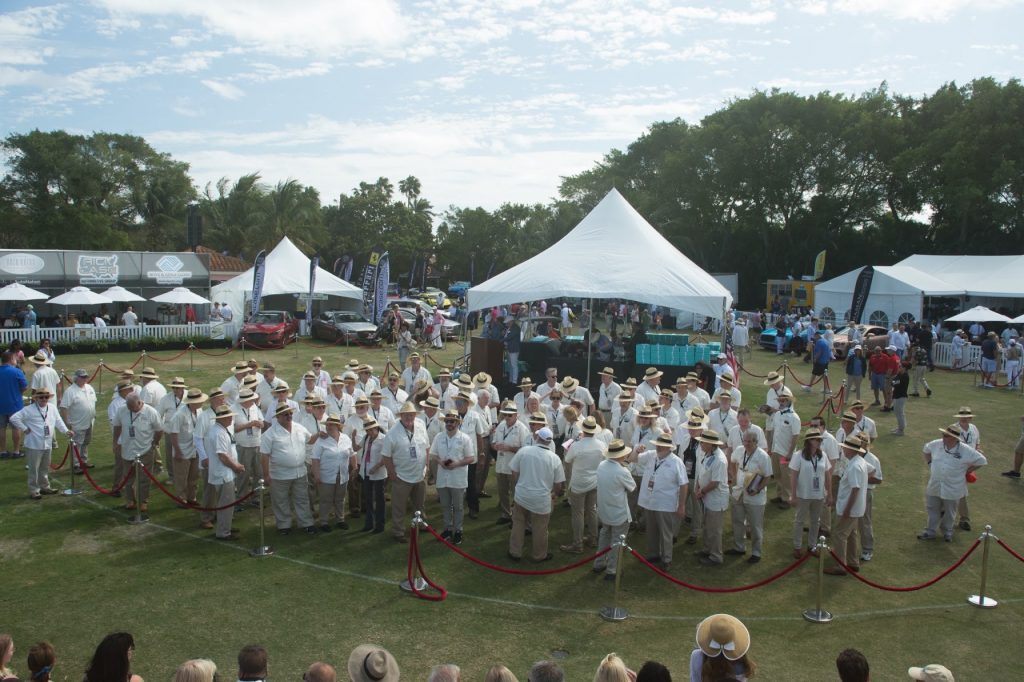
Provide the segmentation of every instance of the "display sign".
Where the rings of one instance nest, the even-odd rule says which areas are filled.
[[[0,283],[17,282],[37,288],[66,290],[79,285],[99,290],[116,285],[133,290],[144,289],[160,289],[181,286],[204,290],[209,288],[209,255],[180,252],[82,251],[38,251],[0,250]]]

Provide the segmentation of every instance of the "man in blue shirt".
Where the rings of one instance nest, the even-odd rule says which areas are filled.
[[[26,311],[23,318],[23,328],[31,328],[36,326],[37,322],[37,315],[32,304],[28,304],[26,307]]]
[[[21,431],[11,426],[13,437],[13,451],[7,451],[7,430],[10,425],[10,416],[24,408],[23,393],[28,385],[26,377],[23,371],[15,365],[14,354],[9,351],[3,351],[0,367],[0,459],[17,458],[24,457],[20,451]]]
[[[812,350],[812,376],[822,376],[827,372],[828,365],[831,360],[831,349],[828,343],[823,337],[820,331],[815,330],[813,337],[814,340]]]

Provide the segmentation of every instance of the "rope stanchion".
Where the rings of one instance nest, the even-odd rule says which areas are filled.
[[[551,569],[533,570],[514,569],[501,566],[484,561],[467,553],[441,536],[428,524],[424,524],[424,528],[435,537],[438,541],[464,558],[485,568],[495,571],[512,575],[531,576],[552,575],[567,572],[593,562],[614,549],[609,547],[593,555],[568,565]]]
[[[61,469],[68,460],[71,450],[71,441],[69,441],[68,445],[65,451],[63,458],[59,464],[55,465],[51,462],[49,466],[49,471],[57,471]]]
[[[1011,548],[1002,540],[997,538],[996,540],[997,544],[1005,550],[1012,556],[1018,560],[1024,563],[1024,555],[1020,554]]]
[[[973,605],[982,608],[994,608],[998,605],[998,601],[993,598],[986,595],[986,589],[988,573],[988,565],[990,545],[990,540],[994,537],[991,532],[991,525],[986,525],[984,531],[979,539],[983,544],[982,568],[981,571],[980,586],[978,594],[969,596],[967,601]]]
[[[882,585],[862,576],[856,571],[851,570],[848,565],[839,560],[834,551],[830,550],[830,554],[839,566],[861,582],[876,589],[892,592],[912,592],[927,588],[943,579],[962,565],[981,543],[981,539],[977,539],[955,563],[933,578],[921,584],[903,587],[888,586]]]
[[[445,600],[448,594],[446,589],[429,578],[426,574],[419,554],[418,531],[421,524],[428,528],[425,523],[421,511],[416,511],[413,515],[411,527],[407,565],[407,578],[399,584],[400,589],[411,593],[422,600],[439,602]],[[428,587],[436,591],[436,595],[426,591]]]
[[[73,464],[70,470],[70,478],[69,487],[62,490],[61,493],[64,496],[73,496],[81,494],[83,490],[76,489],[75,484],[75,472],[78,467]],[[69,453],[73,450],[77,453],[78,448],[77,447],[73,440],[69,440],[67,453],[65,455],[65,459],[67,458]]]
[[[260,477],[254,490],[259,493],[258,502],[259,526],[259,545],[249,552],[251,557],[263,557],[272,556],[275,552],[274,548],[265,544],[265,504],[264,500],[265,484],[265,480]]]
[[[174,356],[167,358],[159,358],[151,354],[147,354],[146,358],[147,357],[152,360],[158,362],[172,362],[177,360],[182,357],[185,353],[189,352],[190,348],[186,348]]]
[[[187,507],[191,510],[205,512],[215,512],[224,510],[238,505],[246,501],[256,493],[256,489],[254,489],[242,497],[228,504],[217,507],[204,507],[189,503],[185,500],[179,497],[167,488],[162,482],[157,479],[149,469],[143,466],[143,470],[148,478],[154,483],[156,487],[168,497],[178,504]]]
[[[823,608],[823,595],[824,567],[825,553],[828,548],[826,543],[826,539],[823,535],[818,538],[816,546],[817,556],[818,560],[816,580],[816,608],[812,609],[808,609],[803,612],[803,616],[807,621],[815,623],[827,623],[833,621],[833,614]]]
[[[631,549],[630,553],[639,561],[657,574],[675,584],[695,591],[711,593],[735,593],[755,589],[771,583],[785,576],[800,566],[812,556],[810,552],[805,553],[802,557],[779,572],[760,581],[750,584],[737,587],[723,588],[708,587],[696,585],[683,581],[669,574],[649,561],[641,554]]]
[[[628,619],[628,611],[623,607],[619,607],[619,598],[621,582],[621,578],[623,570],[623,552],[626,547],[626,536],[623,534],[617,539],[615,552],[617,552],[615,581],[612,606],[602,607],[599,612],[600,617],[604,620],[612,622],[620,622]]]
[[[120,492],[127,484],[134,472],[130,470],[126,476],[118,483],[109,490],[105,489],[96,482],[89,473],[89,469],[86,463],[82,459],[77,444],[74,447],[74,454],[79,463],[79,466],[86,479],[95,490],[104,495],[113,496]]]
[[[135,516],[128,522],[133,525],[139,525],[147,523],[150,517],[143,515],[141,507],[142,505],[140,497],[141,493],[141,471],[145,471],[141,456],[136,456],[132,463],[132,474],[134,475],[135,483],[133,487],[133,499]]]
[[[235,350],[240,345],[236,343],[231,346],[227,350],[219,352],[210,352],[200,348],[194,346],[194,350],[205,356],[212,357],[221,357],[229,354]]]

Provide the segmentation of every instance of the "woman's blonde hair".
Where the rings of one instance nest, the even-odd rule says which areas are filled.
[[[575,407],[569,406],[564,409],[563,416],[567,423],[574,423],[578,420],[579,416],[579,412]]]
[[[621,658],[614,653],[607,654],[599,665],[595,674],[594,682],[630,682],[627,668]]]
[[[4,633],[0,635],[0,675],[7,677],[13,675],[12,671],[4,665],[3,659],[6,655],[8,651],[13,645],[13,637],[9,634]]]
[[[206,659],[194,659],[183,662],[177,669],[174,678],[174,682],[213,682],[217,669],[213,661]]]
[[[487,672],[485,678],[485,682],[518,682],[516,676],[506,667],[502,665],[493,665]]]

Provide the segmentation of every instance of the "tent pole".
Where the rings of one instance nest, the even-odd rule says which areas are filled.
[[[590,391],[591,379],[591,361],[593,353],[593,340],[590,331],[594,326],[594,312],[592,303],[593,299],[589,297],[588,302],[589,314],[588,323],[589,327],[586,331],[586,337],[588,341],[587,346],[587,365],[586,388]]]

